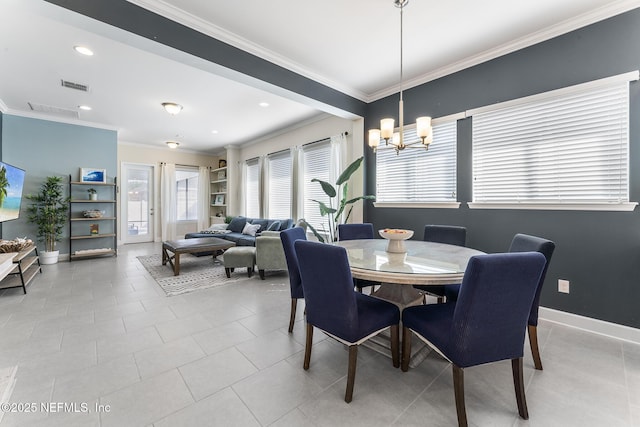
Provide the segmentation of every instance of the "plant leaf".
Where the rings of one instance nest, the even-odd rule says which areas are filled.
[[[307,227],[312,231],[315,236],[320,242],[324,243],[325,241],[322,235],[310,224],[305,220],[303,220]]]
[[[330,198],[335,197],[337,193],[336,192],[335,188],[330,183],[315,178],[310,181],[312,182],[319,182],[323,190]]]
[[[320,210],[321,215],[324,216],[328,214],[336,213],[336,209],[330,207],[325,204],[324,202],[313,199],[311,200],[317,203],[318,203]]]
[[[360,157],[353,162],[343,171],[339,177],[336,182],[336,185],[340,185],[347,181],[348,181],[351,176],[360,166],[363,160],[363,157]]]

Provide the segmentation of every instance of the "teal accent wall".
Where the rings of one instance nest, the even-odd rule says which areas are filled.
[[[4,114],[2,120],[0,143],[1,161],[26,170],[24,194],[35,193],[39,190],[40,185],[47,176],[62,176],[67,185],[69,174],[73,180],[79,180],[79,168],[84,167],[107,169],[107,182],[113,182],[117,168],[117,132],[109,130]],[[2,223],[2,238],[29,237],[36,241],[35,226],[27,223],[25,209],[30,202],[23,200],[19,219]],[[69,254],[69,230],[66,226],[62,240],[57,244],[61,254]],[[65,194],[68,194],[68,185],[65,186]],[[42,245],[38,244],[40,250]]]

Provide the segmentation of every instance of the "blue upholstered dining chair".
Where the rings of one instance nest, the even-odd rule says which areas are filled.
[[[511,359],[513,376],[519,415],[524,419],[528,419],[523,377],[523,346],[527,321],[538,283],[546,264],[545,256],[537,252],[524,252],[481,255],[472,257],[467,266],[457,302],[416,306],[405,308],[402,315],[403,333],[402,370],[407,372],[411,349],[412,331],[421,339],[431,346],[452,363],[454,391],[459,426],[467,426],[467,421],[464,397],[464,369],[482,364]]]
[[[535,369],[539,370],[543,370],[538,344],[537,331],[539,304],[541,292],[545,279],[547,270],[552,256],[555,249],[555,243],[549,240],[542,238],[525,234],[518,233],[513,238],[508,252],[523,252],[534,251],[543,254],[546,260],[546,264],[537,287],[535,295],[528,319],[528,333],[530,346],[534,363]],[[448,286],[445,291],[447,296],[447,300],[455,301],[458,297],[459,290],[459,286]]]
[[[315,242],[298,240],[294,244],[299,264],[305,298],[306,314],[306,338],[304,362],[303,366],[305,370],[309,369],[314,326],[349,347],[349,356],[347,382],[345,400],[348,404],[352,400],[356,369],[358,346],[369,338],[388,328],[391,330],[391,348],[393,367],[399,367],[399,324],[400,314],[397,306],[389,302],[359,293],[354,291],[346,249],[341,247]]]
[[[466,228],[461,226],[441,225],[425,225],[423,237],[423,241],[447,244],[466,247]],[[459,286],[456,284],[450,285],[426,286],[415,285],[414,287],[426,294],[434,295],[437,299],[438,303],[442,303],[447,292],[447,288],[450,286]]]
[[[280,237],[283,247],[288,270],[290,286],[291,300],[290,320],[288,330],[289,334],[293,332],[297,307],[297,301],[304,296],[299,269],[298,262],[293,243],[297,240],[306,240],[306,233],[303,227],[295,227],[280,232]]]
[[[338,224],[338,241],[366,239],[374,239],[374,231],[373,224],[369,223],[363,223],[361,224]],[[359,293],[365,287],[371,287],[379,285],[381,283],[360,279],[354,279],[354,284]]]
[[[374,239],[374,229],[372,223],[364,223],[360,224],[338,224],[338,239],[342,241],[343,240]]]

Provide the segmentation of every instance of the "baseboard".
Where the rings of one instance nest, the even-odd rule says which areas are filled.
[[[539,307],[539,318],[548,321],[584,330],[590,332],[622,340],[640,344],[640,329],[630,327],[600,320],[561,311],[543,307]]]

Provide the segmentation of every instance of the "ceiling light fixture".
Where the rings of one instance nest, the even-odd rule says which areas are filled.
[[[74,50],[79,53],[86,56],[92,56],[95,54],[94,53],[90,48],[83,46],[76,45],[78,46],[74,46]]]
[[[174,141],[167,141],[166,143],[168,147],[172,149],[176,149],[179,145],[179,143]]]
[[[261,102],[260,101],[259,106],[264,108],[269,107],[270,104],[266,102]]]
[[[87,111],[91,111],[93,109],[90,106],[86,105],[81,105],[77,107],[81,110]]]
[[[182,105],[176,103],[170,102],[164,102],[161,104],[166,111],[170,114],[172,115],[176,115],[181,112],[182,108],[183,109]]]
[[[405,143],[404,138],[403,84],[403,10],[410,0],[394,0],[394,5],[400,9],[400,89],[399,112],[399,132],[394,132],[394,118],[385,118],[380,121],[380,129],[370,129],[368,135],[368,143],[375,153],[378,148],[381,139],[385,139],[385,146],[389,148],[395,149],[397,154],[402,150],[409,147],[428,149],[429,145],[432,141],[433,137],[431,123],[431,117],[418,117],[416,120],[416,133],[421,140]]]

